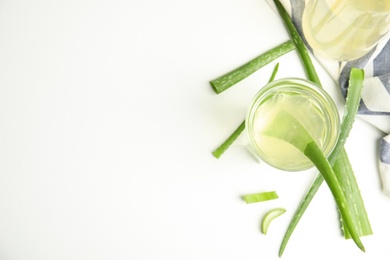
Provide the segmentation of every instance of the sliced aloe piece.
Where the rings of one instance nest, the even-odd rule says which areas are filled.
[[[209,82],[215,92],[215,93],[219,94],[226,90],[247,77],[264,66],[275,60],[277,58],[295,49],[294,43],[290,39],[284,43],[260,55],[252,60],[233,70]]]
[[[253,194],[247,194],[243,196],[244,201],[248,204],[253,203],[261,202],[270,200],[277,199],[278,197],[277,193],[275,191],[271,191],[269,192],[265,192]]]
[[[266,235],[270,224],[274,219],[280,216],[286,212],[286,209],[282,208],[275,208],[266,213],[262,220],[261,227],[261,229],[262,233]]]

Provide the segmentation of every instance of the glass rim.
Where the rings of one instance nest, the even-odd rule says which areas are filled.
[[[304,93],[302,95],[309,97],[316,102],[316,106],[320,107],[321,113],[323,112],[328,131],[327,130],[325,137],[325,145],[321,148],[326,156],[329,156],[333,150],[337,142],[340,128],[340,121],[338,109],[333,99],[325,89],[310,81],[305,79],[293,77],[286,77],[270,82],[258,91],[253,98],[247,111],[245,125],[246,133],[251,151],[260,160],[275,168],[286,171],[300,171],[309,169],[314,166],[309,160],[306,164],[296,165],[281,165],[276,163],[266,156],[258,145],[254,137],[253,123],[256,112],[266,97],[270,96],[271,94],[281,90],[299,90],[299,93]]]

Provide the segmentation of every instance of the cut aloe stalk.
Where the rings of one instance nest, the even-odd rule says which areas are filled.
[[[271,191],[269,192],[265,192],[253,194],[248,194],[243,196],[244,201],[248,204],[253,203],[261,202],[270,200],[277,199],[278,197],[277,193],[275,191]]]
[[[286,209],[282,208],[275,208],[266,213],[267,214],[263,217],[261,225],[261,229],[263,234],[267,234],[268,228],[271,222],[276,218],[280,216],[286,212]]]

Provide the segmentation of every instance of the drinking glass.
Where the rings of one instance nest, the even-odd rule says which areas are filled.
[[[308,43],[316,54],[338,61],[346,61],[358,59],[368,53],[371,49],[375,47],[380,40],[390,29],[390,0],[309,0],[304,10],[302,21],[303,33]]]

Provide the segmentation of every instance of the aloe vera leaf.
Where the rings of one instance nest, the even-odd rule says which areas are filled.
[[[336,175],[330,163],[323,154],[321,150],[315,142],[313,142],[308,144],[305,150],[304,154],[314,163],[328,185],[335,199],[337,204],[344,223],[356,245],[363,251],[365,251],[364,246],[360,239],[359,234],[347,202],[346,196]]]
[[[243,131],[245,128],[245,119],[232,134],[218,147],[211,153],[217,158],[217,159],[221,157],[223,153],[227,150],[238,137]],[[268,83],[274,80],[276,76],[279,67],[279,63],[277,63],[274,68],[271,75],[269,80]]]
[[[345,143],[354,121],[360,102],[363,85],[364,75],[364,71],[356,68],[352,68],[350,75],[348,95],[346,101],[346,108],[341,126],[342,130],[340,134],[338,143],[335,148],[333,154],[339,154],[333,166],[337,176],[347,197],[347,201],[350,207],[352,216],[356,223],[359,236],[372,235],[372,230],[360,191],[349,160],[346,153],[339,153],[338,150],[342,148],[343,143]],[[345,238],[350,238],[349,230],[345,227],[344,222],[341,217],[342,228]],[[333,156],[329,159],[333,160]]]
[[[211,153],[217,158],[220,158],[222,155],[231,145],[238,137],[242,132],[245,128],[245,119],[228,138],[216,149]]]
[[[273,0],[277,8],[278,12],[282,19],[286,27],[291,39],[292,40],[305,67],[308,78],[312,81],[320,85],[320,81],[314,66],[309,55],[306,47],[302,39],[294,25],[289,15],[282,4],[281,4],[279,0]]]
[[[364,247],[357,232],[357,231],[350,213],[346,199],[340,184],[334,172],[330,163],[304,126],[290,114],[282,110],[270,123],[264,131],[264,134],[283,140],[291,144],[301,151],[310,159],[320,172],[326,182],[334,197],[344,221],[350,233],[352,238],[358,247],[363,251],[365,251]]]
[[[286,212],[286,209],[282,208],[276,208],[271,210],[266,213],[262,220],[261,226],[261,230],[264,235],[266,235],[270,224],[274,219],[280,216]]]
[[[252,74],[259,69],[268,64],[277,58],[295,49],[295,44],[289,40],[279,45],[260,55],[250,61],[231,71],[209,82],[215,92],[219,94],[226,90],[247,77]]]
[[[270,78],[268,82],[269,83],[273,81],[274,81],[275,78],[279,68],[279,63],[277,63],[274,68],[270,77]]]
[[[364,72],[362,69],[352,68],[350,74],[349,85],[348,92],[344,109],[344,113],[342,121],[341,121],[339,138],[337,143],[331,155],[330,156],[329,160],[333,162],[337,159],[338,155],[343,148],[345,144],[351,130],[356,117],[357,112],[360,104],[362,90],[363,88]]]
[[[342,174],[353,172],[351,165],[348,158],[346,153],[341,152],[333,167],[336,174],[336,176],[340,183],[347,200],[348,207],[356,225],[357,231],[360,237],[369,235],[373,234],[371,226],[364,204],[359,188],[357,184],[355,176],[352,174]],[[344,236],[347,239],[351,238],[349,231],[345,224],[342,215],[340,219]]]
[[[358,232],[359,236],[365,236],[373,234],[370,222],[357,183],[346,152],[343,148],[339,153],[338,159],[335,162],[333,168],[346,196],[347,201],[350,211]],[[282,255],[287,243],[300,219],[324,180],[321,174],[319,174],[308,191],[296,212],[284,237],[279,255]],[[345,238],[351,238],[351,237],[341,218],[342,228]]]

